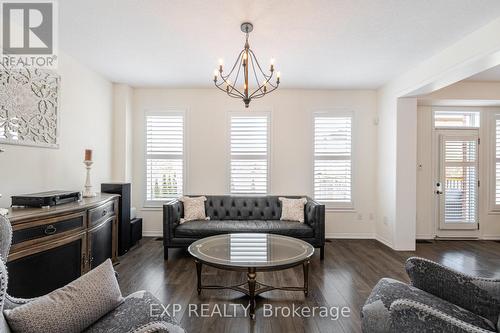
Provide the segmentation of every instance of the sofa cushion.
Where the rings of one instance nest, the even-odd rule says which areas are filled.
[[[189,221],[177,226],[175,230],[175,237],[194,238],[211,236],[220,234],[241,232],[242,233],[262,232],[263,233],[275,233],[287,236],[302,238],[314,237],[314,231],[309,225],[298,222],[271,220],[210,220],[208,221],[203,220]]]
[[[181,327],[177,325],[176,321],[164,311],[160,301],[150,293],[145,291],[138,291],[126,297],[124,302],[85,330],[84,333],[111,333],[134,332],[158,332],[183,333],[184,331]],[[153,326],[156,324],[162,329],[150,330],[143,330],[144,327]]]
[[[34,333],[50,332],[55,333],[65,333],[80,332],[87,327],[120,304],[123,300],[111,261],[107,259],[104,263],[65,286],[25,304],[4,312],[8,323],[13,332]]]
[[[297,221],[303,223],[304,221],[304,207],[307,202],[306,198],[293,199],[282,197],[278,197],[282,204],[282,214],[279,220],[292,221]]]
[[[426,305],[445,314],[475,326],[490,331],[495,331],[495,325],[489,320],[453,304],[443,300],[431,294],[396,280],[385,278],[378,282],[365,304],[362,310],[363,322],[363,327],[366,331],[375,332],[392,332],[394,327],[391,322],[391,318],[390,308],[392,303],[397,300],[403,299],[418,302]]]
[[[195,197],[190,197],[184,196],[179,199],[179,201],[183,202],[184,208],[184,217],[179,220],[181,224],[188,221],[193,220],[204,220],[208,219],[205,213],[205,201],[207,200],[205,196]]]
[[[278,198],[278,196],[263,196],[259,197],[251,196],[215,196],[207,196],[207,201],[205,202],[206,214],[212,220],[279,220],[281,215],[281,203]]]

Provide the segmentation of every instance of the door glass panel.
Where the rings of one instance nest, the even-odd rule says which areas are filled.
[[[475,224],[477,221],[477,186],[478,182],[477,173],[477,140],[462,140],[454,138],[444,140],[444,174],[445,178],[444,187],[444,224],[451,224],[459,223],[463,224]]]

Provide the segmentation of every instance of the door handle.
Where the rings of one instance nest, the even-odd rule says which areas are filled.
[[[442,195],[443,194],[441,182],[437,182],[436,185],[436,189],[435,193],[439,195]]]

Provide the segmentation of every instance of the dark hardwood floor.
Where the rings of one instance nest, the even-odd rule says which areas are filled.
[[[300,292],[271,291],[263,294],[258,298],[256,316],[254,321],[244,317],[244,310],[238,305],[235,318],[201,317],[201,304],[207,304],[210,313],[218,306],[222,311],[224,305],[239,304],[246,306],[248,301],[239,292],[223,290],[204,290],[199,297],[196,288],[196,273],[194,261],[185,250],[171,250],[169,261],[164,262],[162,242],[151,238],[147,238],[120,259],[120,264],[115,267],[119,274],[119,282],[124,295],[140,290],[148,290],[158,297],[164,304],[180,304],[182,308],[175,317],[188,332],[239,332],[360,332],[360,309],[371,290],[380,278],[387,277],[408,281],[404,268],[404,262],[409,257],[415,255],[434,260],[463,272],[489,277],[500,277],[500,243],[492,241],[438,241],[430,243],[418,243],[416,252],[396,252],[374,240],[332,240],[326,244],[325,261],[320,261],[318,252],[313,256],[309,270],[309,297]],[[350,317],[334,320],[317,316],[313,318],[283,317],[263,317],[263,304],[271,304],[275,310],[279,307],[325,306],[351,309]],[[286,271],[263,273],[258,273],[257,279],[270,285],[300,285],[302,281],[302,267],[297,267]],[[218,284],[235,284],[246,279],[244,273],[223,271],[208,267],[203,267],[203,278],[205,283]],[[200,317],[196,317],[195,312],[189,312],[189,303],[197,307]],[[227,314],[233,314],[233,306],[227,308]]]

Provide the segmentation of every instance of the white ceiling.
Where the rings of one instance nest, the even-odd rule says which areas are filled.
[[[492,68],[468,78],[467,81],[500,81],[500,66],[497,66]]]
[[[205,87],[212,86],[212,74],[219,58],[231,63],[244,44],[244,36],[240,31],[240,23],[247,20],[254,23],[254,31],[250,36],[250,43],[262,63],[266,64],[271,57],[276,58],[276,64],[282,75],[282,87],[294,88],[376,88],[482,26],[500,15],[500,0],[272,0],[249,1],[245,0],[65,0],[59,2],[60,48],[113,81],[126,83],[136,86]]]

